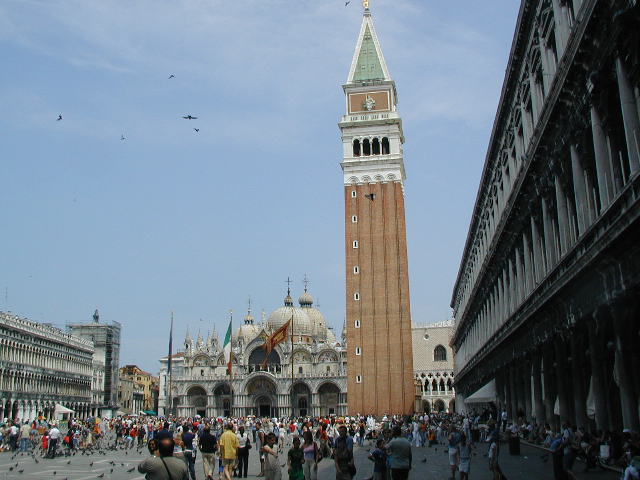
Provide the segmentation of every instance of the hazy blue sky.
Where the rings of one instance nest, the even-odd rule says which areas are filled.
[[[361,1],[355,0],[346,8],[343,0],[6,0],[0,3],[0,46],[3,67],[0,74],[0,307],[36,320],[58,324],[88,320],[97,307],[103,320],[123,323],[122,363],[135,363],[156,372],[159,357],[166,353],[169,315],[174,310],[179,344],[189,323],[191,330],[225,329],[230,308],[239,325],[251,294],[256,318],[282,305],[288,275],[292,277],[295,298],[302,292],[302,275],[309,274],[311,291],[339,337],[344,316],[343,211],[340,137],[337,122],[345,107],[341,86],[346,80],[361,22]],[[406,197],[413,321],[427,324],[446,319],[504,74],[519,1],[371,0],[375,23],[392,76],[397,83],[405,133]],[[179,118],[186,113],[200,117],[196,122]]]

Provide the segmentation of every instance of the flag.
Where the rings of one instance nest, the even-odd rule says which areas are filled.
[[[173,313],[171,316],[171,323],[170,332],[169,343],[168,364],[168,372],[170,375],[172,368],[172,343],[173,323]]]
[[[268,337],[267,337],[263,346],[266,352],[265,355],[265,359],[262,365],[264,367],[267,365],[269,356],[270,354],[277,345],[287,340],[287,336],[289,328],[293,320],[293,314],[292,318],[281,327]]]
[[[232,319],[230,319],[229,325],[225,337],[223,349],[225,361],[227,365],[227,371],[229,375],[231,374],[232,360],[231,344],[232,338]]]

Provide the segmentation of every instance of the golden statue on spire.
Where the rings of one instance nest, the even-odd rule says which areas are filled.
[[[364,8],[368,10],[369,8],[369,0],[363,0],[363,4]]]

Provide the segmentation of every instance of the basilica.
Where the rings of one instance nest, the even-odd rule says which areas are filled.
[[[172,402],[174,414],[181,416],[242,416],[253,415],[278,417],[292,414],[296,416],[346,414],[346,352],[343,340],[338,341],[331,328],[327,326],[324,315],[315,307],[312,295],[305,289],[296,306],[289,292],[284,300],[284,305],[256,324],[250,308],[243,322],[232,336],[232,368],[229,374],[225,361],[221,342],[215,330],[204,339],[199,332],[195,342],[188,331],[181,352],[172,355],[171,380],[168,374],[168,357],[161,359],[159,414],[169,414],[167,407]],[[276,346],[267,359],[263,345],[266,337],[292,319],[292,327],[286,341]]]

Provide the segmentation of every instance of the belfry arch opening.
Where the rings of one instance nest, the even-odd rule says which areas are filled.
[[[361,147],[360,140],[356,139],[353,142],[353,156],[355,157],[359,157],[361,154]]]
[[[371,155],[371,147],[370,140],[368,139],[364,139],[362,143],[362,153],[364,156],[368,156]]]
[[[385,136],[382,140],[381,144],[382,148],[382,155],[386,155],[390,154],[390,150],[389,139],[386,137]]]
[[[374,138],[372,142],[372,154],[375,155],[380,155],[381,151],[380,141],[378,138]]]

